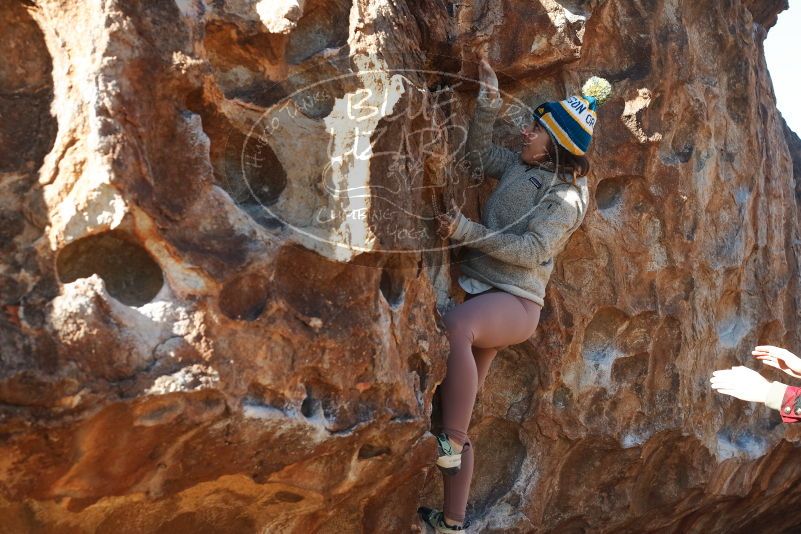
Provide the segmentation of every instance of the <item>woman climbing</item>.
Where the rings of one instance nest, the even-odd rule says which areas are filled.
[[[476,110],[468,131],[466,149],[471,168],[500,178],[499,184],[487,200],[480,223],[468,220],[454,204],[450,211],[439,216],[439,236],[459,240],[466,246],[459,283],[468,294],[465,301],[446,313],[444,320],[450,345],[446,376],[441,385],[442,433],[437,436],[438,452],[436,464],[444,474],[444,511],[423,507],[417,510],[424,521],[438,532],[464,532],[469,525],[464,519],[473,468],[473,447],[467,432],[477,391],[481,388],[492,361],[499,350],[529,339],[536,329],[544,302],[545,288],[554,265],[553,259],[565,246],[570,236],[582,223],[588,201],[587,176],[590,164],[585,157],[597,117],[595,109],[609,97],[612,88],[606,80],[593,76],[582,87],[583,96],[571,96],[565,100],[542,103],[535,109],[531,124],[522,128],[523,148],[518,152],[491,144],[492,127],[501,102],[496,74],[483,56],[479,64],[480,89]]]

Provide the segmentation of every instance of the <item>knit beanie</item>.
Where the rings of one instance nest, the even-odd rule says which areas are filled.
[[[611,94],[611,85],[607,80],[596,76],[591,76],[582,87],[582,96],[573,95],[562,101],[551,101],[542,103],[535,109],[534,118],[544,126],[563,147],[571,153],[578,156],[584,155],[588,149],[597,119],[596,109],[607,100]]]

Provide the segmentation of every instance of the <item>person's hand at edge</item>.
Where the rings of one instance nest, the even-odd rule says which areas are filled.
[[[745,366],[736,366],[729,369],[714,371],[710,380],[711,387],[721,393],[733,396],[739,399],[752,402],[758,402],[765,403],[771,388],[771,383],[757,372]]]
[[[787,374],[796,378],[801,378],[801,358],[787,350],[779,347],[767,345],[758,346],[752,351],[752,355],[766,365],[782,370]]]

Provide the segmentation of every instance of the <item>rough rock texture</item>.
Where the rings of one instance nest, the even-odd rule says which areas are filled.
[[[464,130],[475,103],[476,50],[485,49],[498,73],[506,105],[497,124],[497,142],[513,147],[527,107],[574,93],[591,73],[612,81],[616,94],[600,111],[591,156],[592,209],[556,265],[537,335],[499,354],[476,406],[471,431],[478,455],[469,513],[485,532],[710,532],[790,529],[801,520],[785,512],[801,505],[799,432],[767,409],[714,393],[707,384],[712,370],[750,362],[750,347],[761,342],[801,350],[797,187],[798,139],[781,125],[761,45],[785,1],[601,1],[283,0],[91,2],[0,0],[0,248],[0,531],[17,533],[268,532],[406,532],[417,529],[415,507],[440,504],[440,474],[429,467],[435,446],[428,429],[437,423],[435,387],[443,378],[448,345],[439,316],[464,296],[454,280],[458,251],[437,240],[431,216],[435,204],[454,197],[474,219],[495,181],[472,179],[463,159]],[[784,380],[779,371],[764,369],[765,377]]]
[[[796,200],[801,206],[801,138],[794,132],[790,129],[782,117],[782,124],[785,136],[792,159],[792,165],[795,183],[795,188]]]

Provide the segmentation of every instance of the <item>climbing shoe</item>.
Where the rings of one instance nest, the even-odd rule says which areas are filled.
[[[460,470],[461,464],[461,454],[454,449],[445,433],[441,433],[436,437],[437,441],[437,451],[438,455],[436,463],[438,468],[444,473],[450,475],[455,475]]]
[[[419,507],[417,511],[424,522],[438,533],[455,533],[460,532],[464,533],[470,524],[469,522],[465,522],[462,526],[448,525],[445,521],[443,512],[438,510],[425,507]]]

